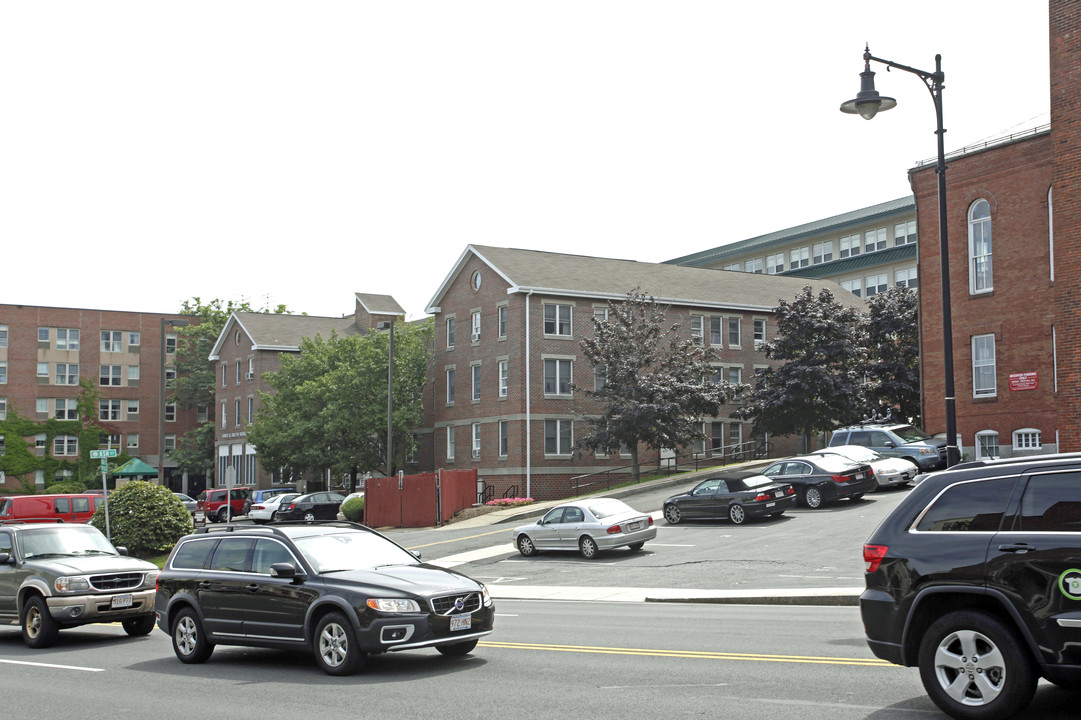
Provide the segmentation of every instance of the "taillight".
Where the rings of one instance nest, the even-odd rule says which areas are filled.
[[[617,524],[609,527],[606,531],[607,534],[617,534],[621,532],[621,526]]]
[[[863,552],[863,557],[866,563],[866,572],[876,572],[878,569],[888,550],[888,546],[874,545],[864,545]]]
[[[789,486],[786,492],[786,495],[791,495],[795,494],[795,491],[793,487]]]
[[[831,476],[832,480],[838,483],[843,483],[850,479],[847,475],[835,474]]]
[[[265,506],[259,505],[254,505],[249,509],[254,510],[263,510]]]
[[[296,502],[292,503],[288,506],[287,510],[293,510],[296,506]]]
[[[648,526],[650,526],[654,525],[654,521],[652,517],[653,516],[648,516]]]
[[[755,502],[762,502],[770,500],[772,496],[767,493],[759,493],[755,498]]]

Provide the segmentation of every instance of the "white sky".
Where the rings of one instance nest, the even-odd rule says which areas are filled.
[[[935,154],[935,118],[929,93],[916,76],[875,66],[877,90],[898,100],[897,108],[869,122],[837,110],[857,93],[865,41],[875,55],[931,72],[936,52],[944,55],[946,151],[1049,122],[1047,2],[1036,0],[912,0],[902,3],[789,0],[749,3],[703,0],[385,1],[5,2],[0,9],[0,303],[174,313],[186,298],[239,300],[331,317],[353,312],[353,292],[391,293],[413,318],[418,317],[469,242],[658,262],[907,195],[907,168]]]

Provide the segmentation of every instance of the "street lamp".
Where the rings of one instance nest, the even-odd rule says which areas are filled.
[[[387,432],[386,470],[386,474],[389,478],[392,473],[393,443],[393,362],[394,336],[394,321],[384,321],[377,323],[377,328],[381,330],[389,330],[388,363],[388,409]]]
[[[160,350],[158,424],[158,444],[159,456],[157,484],[164,485],[164,464],[165,458],[164,441],[165,437],[164,426],[165,402],[165,375],[166,361],[165,332],[166,326],[178,327],[189,326],[189,320],[181,319],[160,318]]]
[[[874,73],[870,68],[871,60],[886,65],[888,70],[897,69],[917,75],[930,91],[936,112],[938,197],[943,333],[944,384],[947,445],[947,467],[959,462],[959,452],[956,442],[956,418],[949,261],[946,195],[946,166],[945,161],[942,93],[944,85],[944,74],[941,68],[941,55],[935,55],[935,72],[924,71],[871,55],[868,44],[864,54],[865,68],[861,75],[861,89],[856,98],[843,103],[840,108],[842,112],[859,115],[870,121],[878,112],[889,110],[897,105],[893,98],[882,96],[874,88]]]

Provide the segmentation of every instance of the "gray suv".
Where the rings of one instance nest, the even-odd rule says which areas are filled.
[[[922,473],[946,467],[946,439],[930,437],[921,430],[910,425],[893,423],[868,423],[834,430],[828,446],[855,445],[871,448],[885,456],[902,458],[910,461],[917,465]]]
[[[0,524],[0,623],[20,622],[24,642],[31,648],[49,647],[54,643],[61,628],[97,623],[120,622],[126,633],[132,636],[148,635],[153,629],[155,622],[154,607],[157,566],[149,562],[127,556],[124,548],[116,549],[100,531],[89,525],[56,523]]]

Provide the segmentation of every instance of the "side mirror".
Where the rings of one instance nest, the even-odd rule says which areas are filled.
[[[884,447],[890,448],[894,448],[897,446],[891,441],[887,441],[884,443]]]
[[[295,579],[298,575],[296,568],[290,563],[286,563],[273,563],[270,569],[270,573],[272,577],[288,579]]]
[[[129,554],[127,548],[123,546],[118,546],[116,549],[119,555],[122,556],[126,556]]]
[[[412,550],[414,551],[410,551],[413,556],[419,560],[422,556],[422,553],[418,550]]]
[[[6,553],[0,553],[0,565],[14,564],[14,558],[10,554],[5,552]]]

